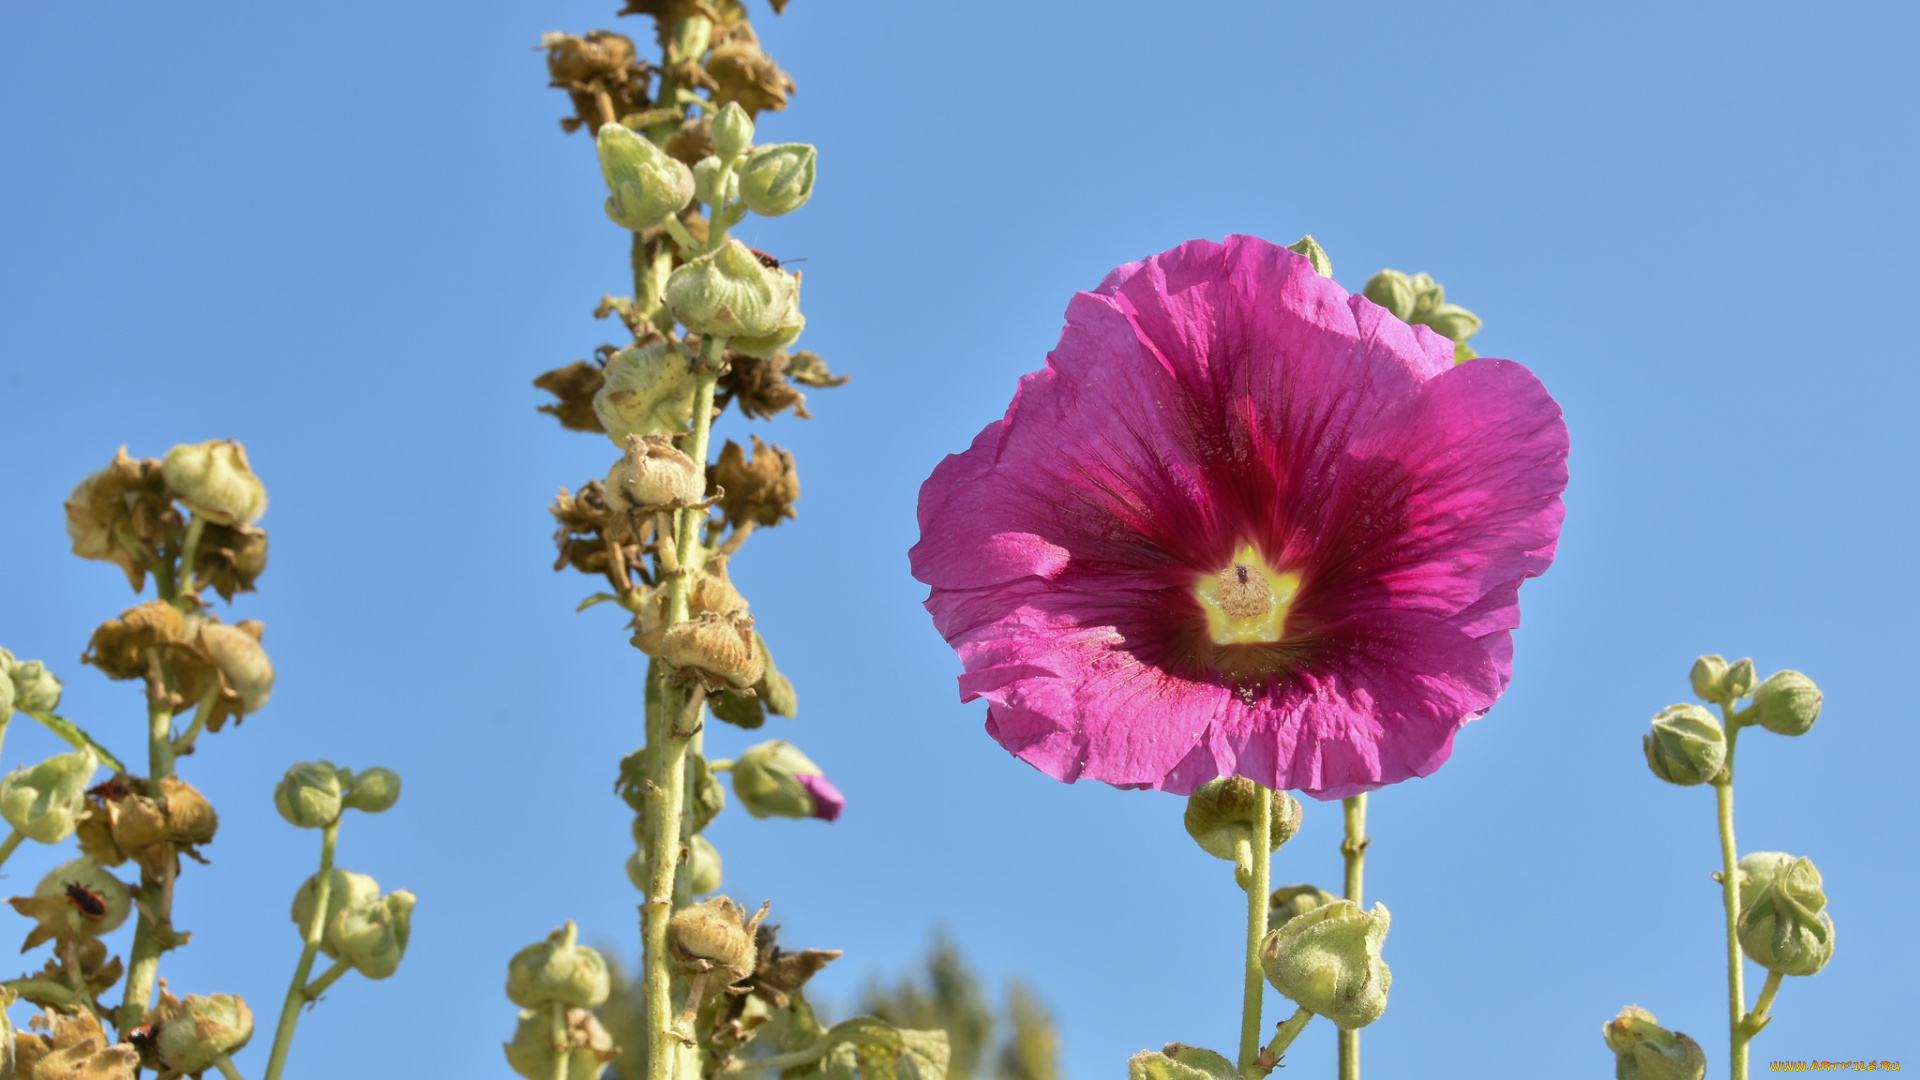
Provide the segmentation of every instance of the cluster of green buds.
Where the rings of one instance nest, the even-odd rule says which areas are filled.
[[[1697,697],[1718,707],[1733,728],[1757,726],[1774,733],[1793,737],[1807,733],[1819,717],[1823,696],[1813,681],[1799,671],[1783,670],[1758,681],[1752,659],[1744,658],[1730,663],[1717,654],[1698,657],[1690,671],[1690,682]],[[1649,768],[1661,779],[1677,785],[1689,786],[1722,781],[1730,750],[1729,730],[1707,708],[1690,702],[1668,706],[1655,717],[1651,731],[1642,741]],[[1742,709],[1739,702],[1750,697],[1751,703]]]
[[[611,974],[599,952],[578,944],[577,926],[569,921],[545,940],[523,948],[509,961],[506,988],[507,998],[522,1009],[512,1040],[505,1045],[507,1060],[516,1073],[531,1080],[552,1080],[557,1075],[583,1080],[596,1076],[620,1052],[592,1011],[606,1002],[611,992]]]
[[[383,894],[377,881],[369,876],[333,867],[327,874],[324,913],[318,921],[322,931],[316,947],[321,954],[346,966],[368,978],[379,980],[393,975],[403,957],[410,937],[410,917],[417,898],[405,889]],[[291,920],[304,935],[314,924],[321,901],[321,876],[317,874],[305,880],[295,894],[290,913]]]
[[[1386,268],[1372,276],[1363,287],[1364,296],[1410,325],[1426,325],[1454,343],[1456,363],[1475,358],[1477,354],[1465,344],[1483,327],[1480,318],[1464,307],[1446,302],[1444,288],[1424,272],[1411,275]]]
[[[49,672],[41,661],[19,661],[6,649],[0,647],[0,725],[8,722],[15,711],[31,714],[49,714],[58,707],[63,690],[61,682]]]
[[[352,809],[371,814],[382,813],[398,803],[401,787],[400,777],[391,770],[379,766],[358,772],[323,761],[298,763],[290,767],[276,786],[274,796],[276,809],[287,822],[299,828],[320,829],[336,824],[344,810]]]

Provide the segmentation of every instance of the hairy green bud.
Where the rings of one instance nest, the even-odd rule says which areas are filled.
[[[1722,688],[1729,665],[1718,653],[1697,657],[1689,673],[1690,684],[1697,697],[1712,703],[1724,703]]]
[[[401,778],[394,771],[381,767],[373,767],[359,772],[353,776],[342,802],[343,806],[372,814],[382,813],[396,804],[401,794]]]
[[[1377,902],[1371,911],[1363,911],[1357,903],[1341,899],[1299,915],[1266,935],[1258,955],[1266,978],[1281,994],[1310,1011],[1329,1018],[1345,1031],[1361,1028],[1379,1018],[1386,1006],[1392,976],[1380,953],[1390,922],[1390,911]]]
[[[1834,947],[1834,926],[1826,908],[1822,878],[1810,859],[1801,858],[1775,872],[1741,913],[1738,923],[1739,942],[1746,955],[1764,968],[1787,975],[1811,975],[1821,970],[1831,959]]]
[[[263,516],[267,507],[267,496],[263,485],[251,469],[243,446],[235,440],[216,440],[198,444],[178,445],[169,450],[162,462],[162,476],[173,494],[197,514],[221,525],[251,524]]]
[[[1243,776],[1219,777],[1200,786],[1190,795],[1184,817],[1184,827],[1206,853],[1228,861],[1236,860],[1236,845],[1242,841],[1251,843],[1257,818],[1260,788],[1255,782]],[[1274,792],[1270,804],[1271,849],[1276,851],[1297,833],[1303,811],[1298,801],[1285,792]]]
[[[1277,929],[1292,919],[1340,899],[1312,885],[1302,884],[1275,889],[1270,896],[1269,907],[1269,930]]]
[[[1160,1051],[1142,1051],[1133,1056],[1128,1062],[1128,1080],[1241,1080],[1241,1074],[1231,1061],[1214,1051],[1178,1043],[1169,1043]]]
[[[667,306],[678,321],[700,334],[731,338],[736,336],[755,337],[775,333],[788,323],[796,303],[797,281],[791,274],[764,266],[747,246],[730,238],[720,248],[683,264],[669,275],[663,294]]]
[[[377,980],[389,977],[396,971],[404,955],[410,935],[410,916],[417,899],[410,891],[398,890],[375,900],[343,908],[330,920],[326,934],[340,955],[365,977]]]
[[[803,206],[810,198],[815,181],[817,151],[813,145],[788,143],[762,146],[749,153],[739,169],[739,196],[753,213],[768,217],[784,215]]]
[[[58,844],[74,832],[77,816],[87,807],[86,790],[99,764],[95,753],[90,747],[49,758],[34,766],[16,769],[0,781],[0,817],[31,840],[44,844]]]
[[[155,1050],[170,1075],[197,1075],[212,1067],[218,1059],[244,1048],[253,1034],[254,1022],[252,1012],[241,996],[221,994],[210,996],[190,995],[181,1000],[173,1011],[174,1015],[159,1026],[154,1035]]]
[[[1415,289],[1408,275],[1392,269],[1385,269],[1372,276],[1363,287],[1363,295],[1403,321],[1411,321],[1415,303]]]
[[[1332,268],[1329,255],[1309,233],[1293,244],[1288,245],[1288,249],[1307,258],[1318,275],[1328,278],[1333,278]]]
[[[1609,1049],[1616,1054],[1616,1080],[1703,1080],[1707,1065],[1704,1053],[1698,1044],[1684,1034],[1669,1031],[1659,1026],[1653,1014],[1636,1006],[1628,1006],[1613,1020],[1603,1026],[1603,1037]]]
[[[1743,913],[1780,871],[1790,866],[1796,861],[1794,856],[1783,852],[1753,852],[1741,858],[1738,863],[1738,900],[1739,908]]]
[[[344,787],[339,770],[328,761],[298,763],[289,768],[275,789],[275,805],[282,818],[299,828],[323,828],[338,820],[344,801]]]
[[[729,102],[714,115],[711,125],[711,135],[716,155],[725,161],[733,161],[750,149],[755,126],[751,116],[736,102]]]
[[[689,430],[697,387],[688,356],[679,346],[670,343],[624,349],[615,354],[603,371],[603,385],[593,398],[593,410],[615,445],[625,448],[630,437],[651,435],[672,436]]]
[[[528,1009],[539,1009],[556,1002],[570,1007],[591,1008],[604,1003],[610,994],[610,976],[604,960],[595,950],[577,944],[577,926],[571,920],[543,941],[520,950],[510,961],[505,994],[514,1003]]]
[[[1682,786],[1691,786],[1713,781],[1725,763],[1726,746],[1724,733],[1718,721],[1703,707],[1691,703],[1671,705],[1655,717],[1651,733],[1643,738],[1643,749],[1650,768],[1659,779]]]
[[[596,139],[604,179],[611,193],[604,206],[608,217],[618,224],[636,232],[654,227],[684,209],[694,196],[694,178],[685,164],[675,159],[646,138],[619,124],[602,124]]]
[[[589,1010],[578,1008],[566,1010],[558,1050],[551,1010],[543,1008],[522,1010],[512,1041],[504,1045],[509,1067],[528,1080],[556,1080],[556,1055],[566,1054],[564,1080],[594,1080],[619,1052],[610,1035]]]
[[[845,800],[816,764],[785,739],[756,744],[742,753],[732,767],[733,790],[743,806],[755,817],[780,816],[794,818],[818,817],[830,821],[837,819]]]
[[[1791,670],[1783,670],[1768,677],[1753,693],[1754,720],[1762,727],[1777,734],[1792,736],[1804,735],[1819,717],[1823,696],[1816,684],[1802,673]]]
[[[329,890],[322,925],[321,951],[331,959],[339,959],[339,949],[326,931],[331,928],[341,910],[378,900],[379,888],[377,881],[369,876],[335,868],[329,874]],[[297,891],[291,907],[291,918],[298,932],[304,935],[314,916],[317,899],[319,878],[317,874],[308,878]]]
[[[0,722],[4,722],[15,709],[33,712],[50,712],[57,708],[63,691],[62,683],[48,671],[41,661],[18,661],[6,649],[0,649]]]

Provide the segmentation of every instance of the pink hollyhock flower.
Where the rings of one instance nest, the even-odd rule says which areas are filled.
[[[1252,237],[1232,236],[1224,245],[1202,240],[1115,270],[1096,291],[1075,296],[1046,370],[1024,376],[1008,413],[939,465],[921,489],[913,574],[932,588],[926,606],[963,663],[962,700],[988,699],[987,731],[1007,749],[1052,777],[1185,792],[1227,773],[1330,800],[1435,771],[1448,757],[1456,730],[1487,711],[1509,683],[1519,584],[1550,566],[1562,521],[1568,440],[1560,409],[1528,369],[1505,359],[1453,362],[1453,343],[1319,277],[1301,255]]]

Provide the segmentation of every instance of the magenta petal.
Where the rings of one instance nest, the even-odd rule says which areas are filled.
[[[812,774],[796,774],[795,778],[812,796],[814,803],[813,816],[832,822],[839,817],[846,803],[845,797],[824,775]]]
[[[989,734],[1050,776],[1183,792],[1225,773],[1330,799],[1431,772],[1446,759],[1458,726],[1485,713],[1508,682],[1519,583],[1550,564],[1560,525],[1567,441],[1557,406],[1528,371],[1506,360],[1452,365],[1452,343],[1341,290],[1293,253],[1250,237],[1231,237],[1225,245],[1198,241],[1114,272],[1097,292],[1077,295],[1046,369],[1024,378],[1005,418],[985,428],[966,452],[945,459],[922,488],[913,573],[932,587],[926,606],[963,663],[962,699],[987,698]],[[1217,660],[1192,588],[1249,544],[1302,580],[1279,650],[1249,668]]]

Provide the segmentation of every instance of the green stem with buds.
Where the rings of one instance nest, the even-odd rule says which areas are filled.
[[[317,1000],[330,986],[352,969],[350,962],[344,958],[335,961],[329,968],[302,989],[303,996],[310,1002]]]
[[[141,890],[147,903],[140,906],[134,938],[129,950],[129,962],[125,996],[117,1014],[117,1024],[123,1030],[140,1024],[150,1004],[161,954],[164,950],[149,910],[162,922],[170,922],[170,888],[168,882],[156,880],[143,868]],[[161,685],[150,687],[148,710],[149,766],[148,793],[156,800],[164,799],[160,781],[174,773],[175,757],[172,728],[171,692],[174,682],[171,665],[162,663]]]
[[[197,705],[193,719],[188,729],[180,735],[172,740],[172,753],[175,758],[191,752],[197,739],[204,729],[210,717],[218,697],[219,688],[217,683],[208,689],[206,694]]]
[[[195,562],[205,526],[205,519],[194,513],[187,528],[182,548],[179,566],[179,573],[176,586],[181,596],[191,591],[195,582]],[[179,603],[180,596],[174,598],[177,606],[186,606]]]
[[[1723,862],[1721,881],[1725,911],[1730,1027],[1730,1080],[1748,1080],[1748,1046],[1752,1033],[1745,1030],[1742,1022],[1746,1013],[1743,987],[1744,959],[1738,937],[1739,901],[1738,858],[1733,819],[1733,771],[1736,743],[1741,724],[1730,704],[1722,704],[1726,733],[1726,756],[1723,770],[1713,781]]]
[[[672,974],[668,964],[667,931],[673,908],[676,873],[682,850],[682,830],[691,732],[681,732],[679,720],[690,698],[686,689],[664,695],[660,717],[648,739],[659,748],[652,758],[651,825],[649,840],[649,885],[643,910],[645,1009],[648,1034],[647,1080],[672,1080],[676,1039],[672,1031],[674,1020],[671,992]],[[702,337],[703,363],[697,373],[692,433],[684,450],[695,462],[706,463],[715,386],[724,357],[725,338]],[[683,569],[668,579],[668,625],[688,618],[690,557],[698,538],[698,524],[705,510],[682,509],[676,512],[675,542]]]
[[[24,833],[16,828],[11,831],[4,842],[0,842],[0,865],[3,865],[26,838]]]
[[[563,1002],[555,1001],[550,1003],[550,1032],[551,1044],[554,1050],[554,1066],[551,1074],[552,1080],[567,1080],[570,1060],[567,1017],[567,1007]]]
[[[323,828],[319,871],[316,878],[315,907],[307,925],[302,928],[304,945],[279,1018],[264,1080],[278,1080],[284,1068],[299,1015],[309,999],[306,992],[313,965],[322,940],[330,896],[331,880],[339,823],[336,819]]]
[[[1261,1015],[1265,982],[1260,956],[1261,944],[1267,933],[1269,909],[1273,791],[1256,783],[1255,818],[1250,846],[1249,874],[1245,883],[1247,898],[1247,937],[1245,959],[1241,1037],[1237,1064],[1242,1071],[1251,1068],[1260,1054]]]
[[[1341,849],[1345,861],[1344,896],[1358,906],[1362,903],[1365,855],[1370,839],[1366,834],[1367,793],[1362,793],[1343,799],[1344,837]],[[1360,1080],[1360,1052],[1359,1031],[1340,1029],[1338,1033],[1338,1080]]]
[[[1742,1027],[1749,1037],[1756,1035],[1771,1021],[1770,1012],[1773,1001],[1785,977],[1779,972],[1770,970],[1754,1008],[1743,1020]]]
[[[1269,1075],[1274,1068],[1278,1066],[1285,1052],[1315,1015],[1303,1006],[1297,1008],[1293,1015],[1277,1026],[1276,1034],[1250,1066],[1241,1066],[1242,1076],[1249,1080],[1259,1080]]]

